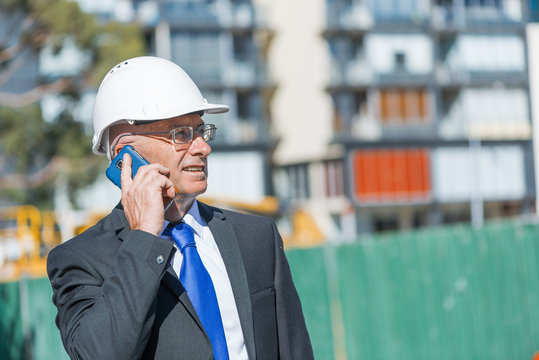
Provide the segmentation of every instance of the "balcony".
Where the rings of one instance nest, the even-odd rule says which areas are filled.
[[[327,24],[329,29],[340,29],[363,30],[369,29],[374,23],[372,16],[368,9],[362,5],[355,4],[338,8],[335,6],[327,8]]]
[[[480,86],[522,86],[527,84],[528,79],[524,71],[503,71],[499,70],[481,71],[473,71],[440,65],[436,70],[436,82],[442,87]]]
[[[246,2],[238,3],[233,3],[222,1],[212,1],[208,3],[193,3],[191,2],[181,3],[169,0],[161,2],[159,11],[161,19],[167,21],[176,27],[181,26],[202,27],[213,26],[223,28],[236,28],[240,29],[247,28],[251,28],[256,25],[260,25],[264,18],[257,17],[252,4]]]
[[[218,117],[212,118],[212,122],[218,127],[218,135],[212,143],[212,147],[217,148],[232,145],[236,146],[240,145],[256,145],[265,144],[270,141],[270,135],[266,123],[260,118],[238,119],[240,118],[224,115]]]
[[[409,88],[389,87],[366,91],[344,92],[332,94],[334,105],[334,117],[333,122],[336,141],[353,142],[390,140],[390,141],[411,139],[416,140],[432,139],[436,133],[436,124],[433,120],[435,112],[433,95],[425,88]]]
[[[518,6],[470,6],[469,7],[453,5],[454,6],[440,6],[442,5],[433,6],[431,20],[431,24],[434,29],[440,31],[454,31],[467,29],[485,25],[489,26],[496,25],[500,27],[511,27],[518,26],[523,21],[522,16],[522,10],[516,1],[514,1],[509,4],[517,4]]]
[[[427,23],[429,16],[429,9],[428,4],[423,1],[405,2],[372,1],[367,5],[363,3],[354,2],[347,4],[333,2],[328,4],[327,15],[327,23],[329,29],[366,30],[374,27],[417,27]]]
[[[498,88],[487,87],[483,88],[466,88],[456,92],[450,90],[441,92],[439,116],[440,121],[439,128],[440,137],[448,140],[474,138],[487,140],[526,140],[531,137],[532,131],[526,90],[522,88]]]
[[[172,1],[163,1],[160,5],[160,16],[162,20],[166,20],[172,24],[197,24],[201,25],[218,24],[218,16],[216,10],[216,3],[214,2],[209,4],[203,3],[193,3],[189,2],[183,3]]]
[[[406,142],[408,138],[410,141],[427,140],[433,139],[436,134],[436,124],[429,118],[396,118],[391,121],[383,120],[378,116],[360,110],[359,112],[355,112],[349,120],[342,118],[334,119],[335,129],[334,127],[335,141],[340,142],[352,142],[393,141]]]
[[[375,75],[364,59],[356,59],[341,65],[338,61],[332,61],[330,68],[330,87],[365,87],[372,83]]]
[[[223,83],[226,87],[245,88],[249,88],[262,87],[268,85],[267,70],[265,64],[253,62],[240,62],[236,61],[231,63],[226,67],[227,71],[223,72]]]
[[[415,87],[426,86],[432,81],[433,77],[430,71],[424,72],[407,71],[406,69],[397,69],[387,72],[376,72],[368,63],[366,59],[357,59],[342,65],[335,61],[330,65],[330,89],[345,88],[362,88],[375,86],[376,87]]]
[[[198,64],[188,63],[183,62],[182,66],[198,85],[205,88],[217,89],[228,88],[237,88],[248,89],[259,88],[269,86],[266,65],[261,63],[251,62],[232,61],[228,62],[222,61],[216,62],[202,62]]]

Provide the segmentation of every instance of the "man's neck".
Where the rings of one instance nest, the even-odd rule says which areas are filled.
[[[174,202],[166,212],[165,215],[165,219],[171,222],[178,222],[182,220],[185,215],[189,210],[195,201],[196,197],[192,196],[193,197],[184,197],[180,196],[171,201]]]

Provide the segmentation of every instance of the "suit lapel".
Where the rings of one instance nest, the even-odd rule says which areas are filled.
[[[187,295],[187,293],[181,283],[173,269],[170,265],[167,270],[164,274],[162,279],[162,283],[167,287],[177,296],[179,300],[195,321],[201,330],[205,332],[203,327],[190,300]]]
[[[246,346],[247,351],[250,359],[256,359],[252,310],[247,277],[238,243],[232,225],[226,219],[223,213],[200,202],[198,202],[200,214],[206,221],[216,242],[224,262],[234,295]],[[162,284],[167,287],[178,297],[180,301],[196,322],[200,329],[205,332],[193,306],[172,267],[169,266],[162,279]],[[121,210],[117,214],[115,227],[120,240],[123,241],[129,230],[129,225],[120,203],[115,210]]]
[[[168,287],[178,298],[179,300],[195,321],[201,330],[205,332],[193,306],[185,290],[173,269],[170,265],[167,270],[163,275],[161,282],[164,286]],[[117,213],[115,220],[116,229],[118,237],[123,242],[129,231],[129,225],[120,203],[117,208],[123,211]]]
[[[202,203],[198,202],[201,216],[205,219],[217,244],[226,268],[233,292],[237,308],[248,354],[250,359],[255,359],[255,348],[252,309],[247,277],[244,266],[241,254],[232,225],[227,221],[223,213],[219,211],[215,211],[210,207]]]

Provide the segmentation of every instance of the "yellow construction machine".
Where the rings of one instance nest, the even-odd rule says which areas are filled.
[[[14,281],[24,277],[41,277],[46,276],[46,256],[51,249],[67,239],[62,237],[60,229],[62,224],[53,211],[41,211],[33,205],[26,205],[13,207],[0,208],[0,282]],[[213,205],[247,213],[263,215],[273,218],[278,224],[287,223],[286,229],[280,229],[286,247],[300,247],[317,245],[324,241],[324,236],[311,215],[305,210],[297,209],[288,213],[283,212],[277,198],[267,196],[257,203],[238,201],[230,199],[203,197],[200,201]],[[76,235],[82,232],[94,224],[107,214],[86,213],[82,223],[74,225],[64,233]]]

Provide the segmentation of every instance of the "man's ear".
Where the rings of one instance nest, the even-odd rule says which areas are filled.
[[[113,157],[114,159],[126,144],[122,142],[119,142],[115,147],[113,153]]]

